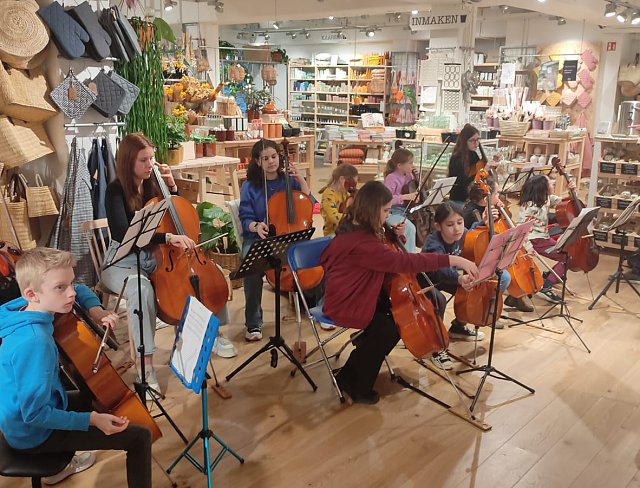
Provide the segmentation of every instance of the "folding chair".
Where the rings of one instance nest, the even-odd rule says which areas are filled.
[[[362,331],[358,330],[354,336],[333,355],[327,356],[324,346],[329,342],[349,329],[341,326],[327,339],[321,340],[318,330],[318,324],[322,323],[336,325],[330,318],[323,314],[321,304],[309,309],[298,278],[298,271],[319,266],[320,256],[331,241],[332,237],[323,237],[306,241],[296,242],[289,247],[287,254],[287,261],[293,275],[298,295],[303,305],[313,333],[317,343],[317,347],[307,354],[306,358],[318,350],[322,357],[308,366],[323,362],[326,367],[341,403],[345,401],[336,379],[332,368],[329,362],[330,358],[339,356],[349,342],[353,342]],[[386,358],[384,358],[392,378],[395,376],[394,372]]]

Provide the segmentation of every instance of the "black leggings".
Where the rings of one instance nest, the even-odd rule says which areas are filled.
[[[90,426],[88,431],[55,430],[45,442],[35,447],[23,451],[33,453],[50,453],[76,451],[107,450],[123,450],[127,452],[126,463],[128,488],[151,488],[151,433],[147,428],[130,424],[123,432],[107,435],[96,427]],[[83,400],[78,392],[69,392],[69,411],[90,411],[91,407]]]

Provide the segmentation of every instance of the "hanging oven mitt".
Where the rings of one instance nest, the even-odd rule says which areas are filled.
[[[105,117],[110,118],[116,115],[125,97],[125,90],[121,87],[102,70],[101,70],[92,81],[90,85],[95,85],[97,97],[93,104],[94,108]]]
[[[97,15],[92,9],[87,1],[85,1],[67,12],[86,30],[89,35],[89,41],[86,45],[86,54],[90,56],[97,61],[101,61],[111,55],[110,44],[111,46],[111,38],[108,33],[104,30],[98,21]]]
[[[85,43],[89,42],[89,35],[64,9],[59,3],[54,2],[46,7],[42,8],[37,12],[44,22],[50,29],[53,39],[61,54],[68,59],[75,59],[81,57],[85,51]]]
[[[50,97],[54,102],[63,112],[66,116],[73,119],[82,117],[90,106],[93,104],[97,97],[95,93],[77,79],[70,69],[67,77],[51,92]]]
[[[118,110],[118,115],[127,115],[139,94],[140,90],[137,86],[119,75],[113,71],[109,71],[108,75],[112,80],[116,82],[119,86],[125,90],[125,96]]]
[[[128,20],[116,6],[110,8],[115,10],[116,19],[123,35],[123,43],[128,54],[131,59],[137,56],[142,56],[142,51],[139,44],[138,36]]]
[[[111,8],[106,8],[102,10],[99,20],[100,23],[109,35],[111,39],[111,53],[122,62],[129,62],[130,60],[122,40],[123,35],[116,18],[115,12]]]

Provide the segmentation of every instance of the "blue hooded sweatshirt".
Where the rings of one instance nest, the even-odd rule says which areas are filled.
[[[28,303],[24,298],[18,298],[0,306],[0,393],[0,429],[10,446],[17,449],[26,449],[35,447],[47,440],[53,430],[88,430],[90,416],[89,412],[67,412],[68,399],[59,377],[58,350],[53,337],[53,315],[48,313],[22,310]],[[76,301],[85,309],[100,305],[98,298],[85,285],[77,285],[75,289],[77,294]]]

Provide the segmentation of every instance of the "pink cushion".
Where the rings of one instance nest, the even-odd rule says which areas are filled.
[[[598,63],[598,61],[591,50],[587,49],[582,53],[581,58],[582,60],[589,70],[589,71],[593,71],[596,67]]]
[[[594,80],[589,71],[587,68],[583,69],[578,73],[578,77],[582,85],[586,90],[590,90],[593,86],[594,82]]]

